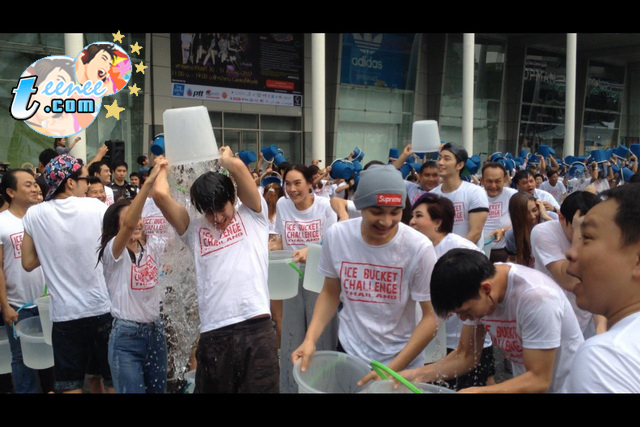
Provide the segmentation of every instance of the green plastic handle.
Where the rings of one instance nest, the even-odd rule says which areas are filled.
[[[288,263],[289,266],[298,272],[299,278],[300,279],[302,279],[304,277],[304,273],[300,270],[298,266],[297,267],[293,261]]]
[[[404,378],[397,373],[378,361],[372,360],[370,363],[375,372],[383,379],[389,379],[385,374],[385,372],[392,376],[395,379],[406,387],[413,392],[417,394],[423,394],[423,391],[421,390]]]

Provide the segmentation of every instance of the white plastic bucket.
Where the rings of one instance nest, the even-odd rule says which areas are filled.
[[[291,298],[297,295],[298,291],[299,272],[290,265],[293,261],[290,251],[279,250],[281,251],[273,251],[269,252],[268,283],[270,299],[275,300],[282,300]]]
[[[45,342],[49,345],[52,345],[52,341],[51,337],[52,331],[52,321],[51,321],[49,308],[50,302],[50,295],[39,297],[35,302],[38,308],[40,320],[42,327],[43,334]]]
[[[439,133],[437,121],[431,120],[414,121],[412,128],[411,150],[416,153],[422,153],[435,152],[439,151],[441,141]]]
[[[34,369],[45,369],[53,366],[54,362],[52,346],[45,343],[43,335],[42,328],[39,316],[35,316],[18,322],[15,327],[19,336],[20,340],[24,364],[28,367]]]
[[[188,372],[184,375],[184,379],[188,382],[187,383],[185,391],[186,394],[192,394],[194,393],[195,385],[195,374],[196,372],[197,371],[193,370]]]
[[[2,326],[0,329],[0,374],[6,374],[11,372],[11,364],[12,356],[9,342],[7,334],[6,327]]]
[[[302,372],[300,368],[301,363],[299,360],[294,366],[293,376],[298,385],[299,393],[354,393],[358,392],[364,388],[357,385],[358,381],[371,372],[370,366],[362,360],[356,357],[344,353],[333,351],[317,351],[311,358],[306,371]]]
[[[364,386],[360,393],[383,393],[387,394],[406,393],[412,394],[415,393],[403,385],[399,385],[396,389],[394,385],[396,383],[392,380],[379,380],[377,381],[371,381]],[[455,393],[455,391],[447,388],[425,383],[411,383],[425,393]]]
[[[165,149],[166,157],[171,165],[188,164],[218,159],[220,156],[207,108],[203,106],[191,107],[166,110],[163,114]]]
[[[322,249],[321,245],[314,243],[307,244],[308,250],[303,284],[303,288],[309,291],[320,293],[323,287],[325,277],[318,272],[318,266]]]

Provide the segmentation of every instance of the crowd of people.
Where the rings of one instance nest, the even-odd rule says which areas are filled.
[[[0,306],[11,344],[13,385],[16,393],[60,392],[166,393],[169,358],[167,317],[161,316],[162,298],[157,279],[168,270],[162,255],[177,248],[166,243],[177,238],[192,255],[200,325],[194,357],[196,393],[293,393],[299,391],[293,376],[294,363],[306,371],[317,350],[332,350],[383,363],[410,381],[430,383],[462,392],[640,392],[640,191],[637,156],[625,161],[635,174],[628,179],[613,174],[611,164],[623,161],[615,156],[605,162],[586,163],[579,173],[553,158],[534,157],[515,169],[490,159],[471,172],[467,150],[455,143],[442,143],[439,152],[418,158],[408,145],[396,158],[369,161],[355,178],[332,179],[332,168],[314,160],[311,165],[267,162],[261,153],[253,170],[227,146],[220,147],[220,172],[205,172],[187,189],[195,213],[174,198],[169,180],[170,163],[162,156],[138,158],[139,171],[130,173],[125,161],[105,161],[106,145],[87,163],[70,155],[64,138],[40,155],[37,171],[25,167],[4,172],[0,187]],[[270,300],[268,282],[269,251],[286,250],[304,273],[310,244],[322,244],[318,272],[326,278],[320,294],[304,289],[302,273],[295,298]],[[50,296],[54,369],[37,371],[24,366],[18,338],[13,337],[14,324],[39,313],[31,303],[47,289]],[[426,364],[424,350],[441,327],[446,329],[446,357]],[[496,381],[496,363],[506,363],[513,375],[505,381]],[[373,371],[358,381],[361,386],[380,378]],[[414,156],[411,170],[403,177],[402,166]],[[506,360],[495,360],[497,346]]]

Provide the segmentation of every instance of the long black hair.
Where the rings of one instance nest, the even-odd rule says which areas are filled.
[[[131,199],[120,199],[106,209],[103,219],[103,232],[101,237],[100,246],[98,250],[98,260],[96,265],[101,262],[105,250],[108,243],[117,236],[120,228],[119,226],[120,216],[122,209],[131,205]],[[135,255],[127,248],[126,248],[134,264],[135,264]],[[143,252],[144,250],[142,244],[139,243]],[[140,260],[142,257],[142,251],[141,253]]]

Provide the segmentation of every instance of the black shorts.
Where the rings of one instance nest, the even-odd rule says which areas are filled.
[[[112,383],[110,370],[108,362],[108,344],[113,318],[109,312],[101,315],[61,322],[53,322],[52,331],[52,341],[54,357],[55,390],[59,392],[83,388],[84,380],[90,360],[96,365],[97,371],[91,374],[98,374],[102,376],[105,387],[110,387]]]

